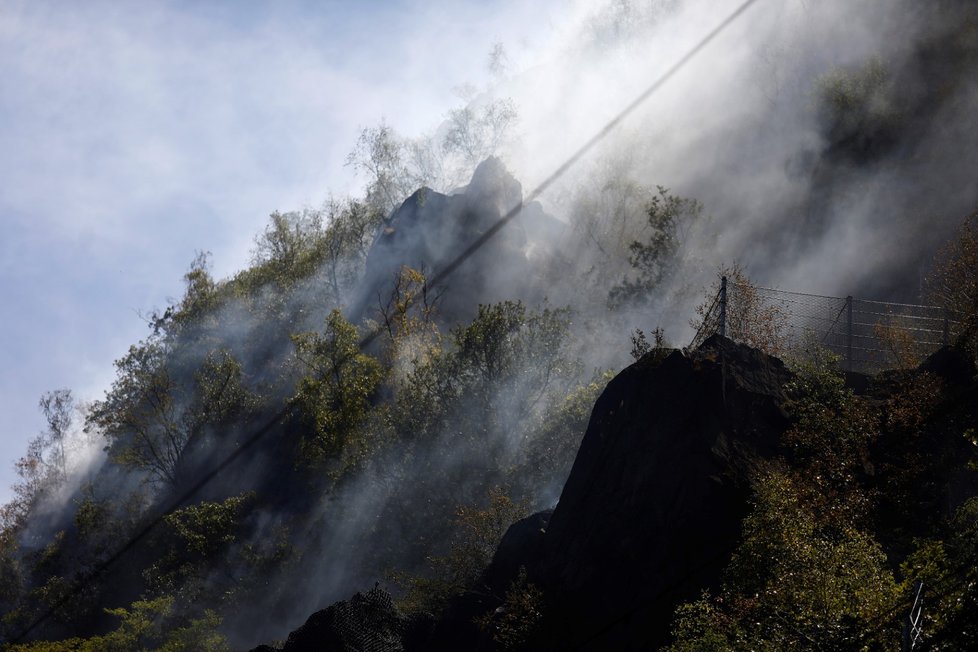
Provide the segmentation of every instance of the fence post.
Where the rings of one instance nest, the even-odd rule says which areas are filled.
[[[726,337],[726,323],[727,301],[727,277],[722,275],[721,280],[719,303],[720,308],[719,321],[719,333],[721,337]]]
[[[852,373],[853,370],[853,299],[852,294],[846,297],[847,321],[847,370]]]

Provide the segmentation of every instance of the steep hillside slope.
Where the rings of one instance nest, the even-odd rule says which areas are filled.
[[[387,601],[381,630],[375,630],[358,605],[387,600],[380,589],[330,609],[331,617],[313,616],[284,650],[317,649],[315,641],[334,640],[335,649],[358,649],[365,641],[385,650],[523,649],[544,650],[649,650],[668,644],[676,608],[708,591],[718,595],[736,585],[737,565],[744,560],[770,473],[813,473],[801,440],[814,432],[802,405],[815,395],[803,387],[814,372],[791,373],[777,358],[716,336],[692,353],[655,351],[616,375],[598,399],[572,470],[556,507],[518,522],[509,529],[480,582],[456,598],[440,617],[405,615]],[[834,484],[840,495],[823,506],[833,511],[834,500],[853,501],[867,491],[874,495],[869,508],[848,524],[878,538],[890,560],[878,559],[884,571],[915,555],[910,541],[940,533],[946,519],[978,492],[975,472],[966,469],[972,446],[961,434],[977,423],[973,402],[978,385],[970,358],[952,349],[943,349],[914,373],[850,379],[868,392],[862,398],[835,384],[837,395],[824,408],[850,418],[848,400],[873,409],[866,427],[878,428],[852,460],[837,460],[860,477]],[[880,640],[897,641],[904,597],[894,592]],[[927,384],[940,388],[924,409],[905,398],[907,388]],[[338,634],[350,625],[335,614],[359,613],[357,643]],[[842,455],[839,442],[826,441],[814,454],[823,461]],[[900,484],[918,487],[917,502],[897,507]],[[911,411],[921,418],[912,435],[892,416]],[[848,558],[852,573],[862,572],[856,557]],[[776,561],[762,558],[762,567]]]

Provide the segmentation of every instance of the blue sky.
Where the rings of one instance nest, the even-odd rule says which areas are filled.
[[[44,391],[67,386],[82,400],[98,399],[113,377],[112,361],[146,333],[144,315],[182,293],[181,276],[198,250],[212,252],[215,275],[224,277],[247,264],[251,242],[270,212],[318,204],[329,195],[357,192],[358,181],[343,163],[360,129],[384,120],[408,136],[431,130],[458,100],[454,90],[464,84],[483,85],[487,77],[487,56],[494,43],[503,42],[511,54],[530,53],[546,44],[567,3],[559,1],[349,2],[64,2],[7,0],[0,5],[0,304],[0,414],[4,415],[0,455],[0,500],[8,499],[14,461],[43,424],[36,402]]]

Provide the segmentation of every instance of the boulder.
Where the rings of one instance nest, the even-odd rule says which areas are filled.
[[[545,649],[647,650],[666,643],[675,606],[716,585],[740,534],[740,522],[749,510],[748,474],[757,461],[774,455],[788,419],[781,408],[784,384],[792,377],[779,360],[743,345],[715,336],[689,356],[677,351],[665,356],[647,355],[615,377],[597,401],[573,468],[535,555],[539,561],[529,568],[529,577],[548,596],[548,627],[539,635]]]
[[[507,224],[476,250],[471,252],[439,289],[441,300],[439,313],[443,322],[449,326],[469,320],[475,315],[478,305],[509,299],[532,301],[542,298],[538,274],[527,254],[529,250],[522,209],[522,187],[497,158],[489,158],[478,166],[469,185],[450,196],[425,188],[420,189],[403,202],[386,221],[368,252],[364,279],[351,303],[349,317],[354,320],[378,317],[378,306],[389,299],[393,284],[403,265],[422,271],[430,278],[444,269],[512,210],[519,210]],[[553,232],[552,219],[535,202],[530,212],[536,225]],[[513,288],[521,288],[517,294],[513,296]]]

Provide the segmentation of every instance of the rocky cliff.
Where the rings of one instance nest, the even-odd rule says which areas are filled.
[[[505,536],[484,580],[490,594],[461,596],[419,645],[417,636],[391,643],[389,623],[401,619],[403,631],[408,629],[406,617],[386,612],[378,636],[389,649],[491,649],[491,626],[478,628],[472,620],[496,608],[521,568],[546,597],[546,623],[535,644],[550,649],[649,649],[664,641],[675,604],[716,583],[739,533],[739,525],[748,508],[747,472],[756,459],[772,455],[787,421],[780,407],[789,373],[779,360],[728,340],[714,338],[689,355],[679,351],[649,354],[617,375],[597,401],[572,471],[556,508],[516,523]],[[293,636],[297,640],[335,640],[337,627],[321,611]],[[292,642],[285,650],[313,649]]]
[[[425,187],[419,189],[388,217],[368,253],[363,282],[350,312],[355,321],[363,316],[374,317],[378,307],[389,299],[393,284],[403,265],[424,272],[428,277],[441,271],[503,217],[513,211],[517,211],[511,222],[465,260],[444,287],[437,289],[442,298],[439,312],[449,325],[473,318],[478,305],[509,299],[521,299],[533,305],[544,293],[530,250],[532,242],[552,241],[563,228],[559,221],[544,212],[538,202],[523,205],[522,187],[498,159],[491,156],[477,167],[469,185],[448,196]],[[520,296],[512,296],[512,288],[522,288]]]
[[[652,650],[667,644],[676,606],[696,599],[704,589],[717,593],[724,572],[741,538],[742,522],[752,508],[752,482],[758,468],[776,459],[792,464],[785,437],[793,423],[786,412],[788,384],[794,377],[779,359],[715,335],[694,352],[657,351],[644,356],[611,381],[596,403],[571,473],[555,508],[518,521],[506,533],[477,590],[458,596],[440,617],[409,618],[397,611],[382,592],[371,599],[386,606],[376,624],[363,619],[363,595],[312,616],[299,633],[309,647],[286,646],[286,650],[323,649],[318,641],[333,640],[351,625],[335,622],[336,613],[353,613],[373,643],[364,647],[344,645],[327,649],[428,650]],[[911,440],[901,442],[899,430],[883,430],[866,463],[867,482],[884,494],[897,477],[916,486],[914,504],[881,502],[875,526],[882,533],[895,523],[916,522],[920,530],[902,538],[924,536],[928,526],[978,492],[975,472],[958,469],[971,444],[959,435],[964,427],[975,422],[976,371],[970,357],[947,347],[933,356],[917,371],[884,374],[877,378],[849,377],[846,382],[882,409],[883,421],[889,420],[886,406],[917,377],[945,387],[939,407]],[[505,634],[530,623],[517,645]],[[924,461],[897,469],[897,456]],[[900,556],[891,544],[889,554]]]

